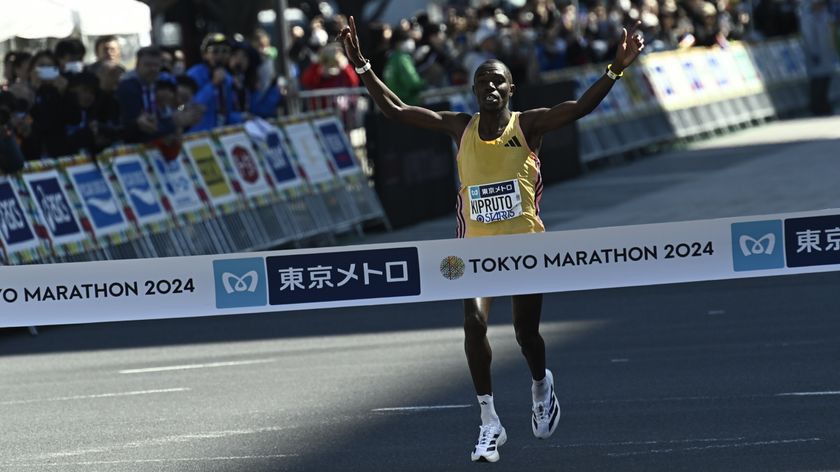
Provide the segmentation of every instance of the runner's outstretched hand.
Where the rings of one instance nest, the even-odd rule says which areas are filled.
[[[355,23],[354,16],[349,16],[349,26],[345,26],[339,34],[338,39],[343,45],[346,56],[355,67],[362,67],[367,61],[363,56],[360,49],[358,36]]]
[[[614,72],[619,73],[632,64],[644,48],[644,40],[641,34],[636,34],[637,29],[641,25],[641,21],[638,21],[631,27],[629,33],[626,27],[622,29],[623,34],[622,39],[618,46],[615,60],[612,67]]]

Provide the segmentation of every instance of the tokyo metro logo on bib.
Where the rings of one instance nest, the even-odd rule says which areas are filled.
[[[216,301],[216,308],[232,308],[262,306],[267,305],[267,287],[265,273],[265,264],[263,258],[247,258],[243,259],[226,259],[213,261]]]

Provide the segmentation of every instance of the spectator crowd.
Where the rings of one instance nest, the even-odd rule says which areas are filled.
[[[266,77],[261,68],[266,62],[259,51],[260,34],[255,35],[253,43],[233,40],[219,33],[208,35],[201,44],[202,61],[187,69],[182,50],[152,46],[137,50],[134,69],[128,72],[123,65],[119,40],[112,36],[99,37],[95,43],[96,62],[84,64],[86,48],[79,39],[63,39],[51,50],[43,50],[33,53],[18,51],[7,53],[4,58],[4,79],[0,93],[0,155],[0,170],[14,170],[13,161],[53,158],[84,152],[94,155],[113,144],[154,143],[169,157],[178,153],[183,133],[239,123],[251,117],[275,118],[282,98],[273,76]]]
[[[201,62],[186,68],[183,50],[149,46],[137,51],[134,70],[126,71],[117,37],[99,37],[95,43],[95,62],[84,65],[85,47],[79,39],[61,39],[52,50],[6,53],[0,104],[0,153],[15,140],[22,156],[30,160],[67,155],[83,151],[94,154],[115,143],[153,142],[166,152],[177,153],[182,134],[241,122],[251,117],[275,117],[283,99],[273,64],[277,54],[266,32],[258,29],[248,41],[213,32],[201,42]],[[466,0],[452,0],[437,14],[420,13],[395,25],[382,23],[358,24],[362,46],[376,72],[406,103],[418,103],[420,91],[433,87],[468,84],[479,63],[494,57],[508,64],[518,85],[538,81],[541,74],[567,67],[604,61],[614,55],[621,28],[640,20],[647,53],[687,47],[726,47],[730,40],[755,40],[763,37],[795,33],[798,29],[794,3],[771,0],[545,0],[478,2],[481,6],[466,6]],[[306,90],[358,86],[361,82],[339,46],[333,40],[348,20],[327,6],[307,21],[291,24],[289,50],[291,75],[297,88]]]

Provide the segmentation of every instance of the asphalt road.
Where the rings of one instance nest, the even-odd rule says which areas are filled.
[[[511,331],[509,301],[497,299],[492,317],[496,406],[510,437],[497,464],[471,464],[468,457],[478,433],[478,411],[462,351],[461,310],[458,301],[278,314],[49,327],[33,338],[24,330],[0,330],[0,471],[285,471],[380,470],[749,471],[840,470],[840,272],[809,275],[553,294],[546,296],[542,327],[563,413],[557,433],[548,440],[536,440],[530,430],[530,378]],[[773,125],[754,139],[762,148],[724,138],[727,147],[649,158],[547,189],[545,203],[554,202],[555,213],[546,216],[552,229],[708,217],[821,208],[838,201],[836,140],[808,141],[807,132],[835,133],[837,121]],[[448,236],[452,222],[440,220],[390,236],[404,239]],[[585,214],[564,213],[559,202],[569,202],[572,194],[586,209]],[[769,143],[785,132],[804,142]],[[772,184],[783,177],[784,187]]]

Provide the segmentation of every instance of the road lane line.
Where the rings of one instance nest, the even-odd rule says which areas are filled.
[[[620,446],[648,446],[664,444],[680,444],[703,443],[726,442],[733,442],[742,441],[746,439],[745,437],[735,437],[733,438],[694,438],[674,440],[664,440],[632,441],[602,442],[561,444],[544,446],[524,446],[527,447],[571,448],[605,447]]]
[[[470,404],[459,404],[455,405],[441,405],[421,406],[399,407],[379,408],[370,410],[373,412],[400,412],[423,411],[468,408],[474,405]]]
[[[246,460],[255,460],[276,459],[293,457],[297,457],[297,454],[277,454],[273,455],[228,456],[218,457],[208,457],[204,458],[200,457],[184,458],[152,459],[120,460],[102,461],[61,462],[21,463],[12,463],[0,464],[0,467],[44,467],[46,466],[59,467],[85,465],[107,465],[130,464],[161,463],[200,462],[216,462]]]
[[[192,390],[189,388],[170,388],[168,389],[161,389],[137,391],[99,394],[83,395],[37,399],[20,400],[4,401],[0,402],[0,406],[7,405],[15,405],[45,402],[70,401],[75,400],[93,399],[106,398],[123,397],[154,394],[165,393],[183,392]]]
[[[840,395],[840,391],[818,391],[814,392],[799,392],[781,393],[774,395],[778,397],[791,396],[827,396]]]
[[[675,453],[684,452],[710,450],[717,449],[740,448],[770,446],[800,443],[818,442],[824,440],[821,438],[803,438],[799,439],[777,440],[747,442],[728,444],[722,444],[703,446],[698,446],[679,448],[657,449],[653,449],[645,451],[639,451],[616,453],[608,453],[607,455],[611,457],[625,457],[642,455]]]
[[[234,361],[197,364],[190,364],[167,366],[133,369],[120,370],[119,374],[134,374],[171,371],[198,369],[237,366],[260,364],[273,362],[277,359],[253,359],[255,360]]]
[[[200,440],[227,439],[231,437],[285,431],[290,427],[280,426],[269,426],[251,429],[231,430],[214,431],[167,436],[133,441],[125,443],[91,448],[46,453],[29,456],[18,459],[22,462],[27,461],[50,461],[58,459],[82,456],[93,454],[112,454],[118,451],[164,446]]]

